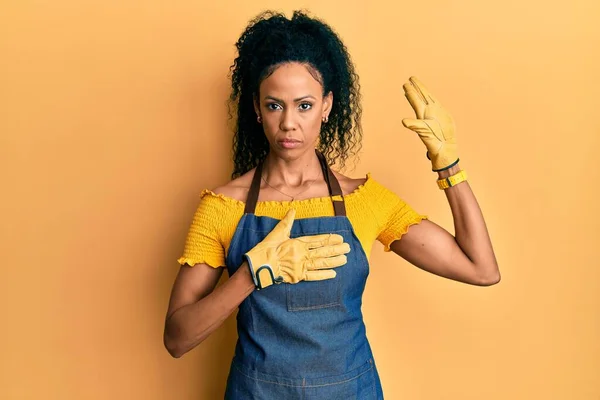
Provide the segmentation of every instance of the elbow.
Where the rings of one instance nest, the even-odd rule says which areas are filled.
[[[163,343],[165,348],[168,352],[173,358],[180,358],[202,342],[206,338],[201,338],[197,341],[190,338],[175,329],[171,326],[172,327],[166,327],[164,332],[163,339]]]
[[[175,325],[173,320],[167,320],[164,331],[163,336],[163,344],[165,348],[168,352],[173,358],[180,358],[191,349],[186,345],[186,344],[181,330]]]
[[[499,283],[501,279],[500,275],[497,275],[497,277],[491,278],[484,281],[479,285],[481,286],[491,286],[495,285]]]
[[[208,335],[205,334],[205,330],[198,332],[193,331],[183,320],[174,314],[166,318],[163,335],[163,345],[170,355],[174,358],[179,358],[181,357],[204,341]]]
[[[163,343],[165,348],[168,352],[173,358],[179,358],[185,354],[185,352],[178,343],[177,341],[172,338],[165,332],[164,336],[163,337]]]
[[[487,274],[484,276],[480,277],[480,278],[477,283],[478,286],[492,286],[498,284],[501,280],[501,275],[498,269],[496,268],[494,272]]]

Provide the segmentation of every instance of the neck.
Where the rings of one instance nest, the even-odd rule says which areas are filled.
[[[295,159],[284,159],[278,156],[275,152],[270,151],[267,156],[263,168],[263,176],[271,185],[284,186],[292,188],[302,186],[307,182],[322,178],[321,166],[314,150],[306,152]]]

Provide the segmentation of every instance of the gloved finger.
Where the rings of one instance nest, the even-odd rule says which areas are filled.
[[[305,236],[299,237],[295,239],[303,242],[307,244],[308,249],[312,249],[325,246],[332,245],[340,244],[344,242],[344,240],[342,236],[338,234],[318,234],[320,235]]]
[[[406,118],[401,121],[405,127],[419,134],[419,135],[424,134],[432,133],[431,129],[426,120],[418,119],[410,119]]]
[[[290,209],[283,218],[264,239],[265,240],[276,238],[283,238],[281,237],[289,238],[290,234],[293,224],[295,216],[295,209]]]
[[[309,258],[313,258],[331,257],[343,254],[346,254],[350,252],[350,247],[348,243],[339,244],[330,246],[325,246],[309,250]]]
[[[423,118],[427,104],[425,101],[417,91],[410,83],[403,84],[405,95],[411,106],[415,112],[417,118]]]
[[[307,266],[307,270],[318,270],[334,268],[342,266],[347,263],[347,257],[344,255],[336,255],[338,256],[323,258],[319,258],[313,259],[311,264]]]
[[[319,270],[317,271],[307,271],[306,273],[305,280],[308,281],[317,281],[321,280],[332,279],[336,277],[336,272],[333,270]]]
[[[426,103],[438,103],[438,102],[428,89],[425,86],[425,85],[414,76],[410,76],[409,80],[414,88],[419,92],[421,96],[425,99]]]

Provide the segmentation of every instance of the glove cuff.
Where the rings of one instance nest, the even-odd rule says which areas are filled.
[[[244,253],[243,258],[247,263],[250,273],[251,276],[255,286],[256,287],[258,288],[258,282],[256,277],[251,259],[248,255],[249,254],[245,254]]]
[[[451,168],[457,164],[461,160],[458,158],[453,162],[449,165],[445,167],[438,169],[433,168],[432,171],[437,172],[443,171]]]
[[[276,283],[280,283],[283,281],[282,278],[275,278],[273,271],[270,265],[267,264],[261,265],[257,270],[253,264],[251,257],[246,253],[243,257],[247,262],[254,284],[257,290],[260,290]]]

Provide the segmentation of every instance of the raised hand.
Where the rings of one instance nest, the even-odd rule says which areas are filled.
[[[427,157],[431,160],[433,171],[442,171],[452,166],[458,162],[457,147],[455,135],[455,124],[449,112],[443,108],[439,101],[435,98],[415,76],[409,78],[409,81],[403,85],[405,95],[416,114],[416,119],[405,118],[401,121],[405,127],[417,133],[427,148]]]

